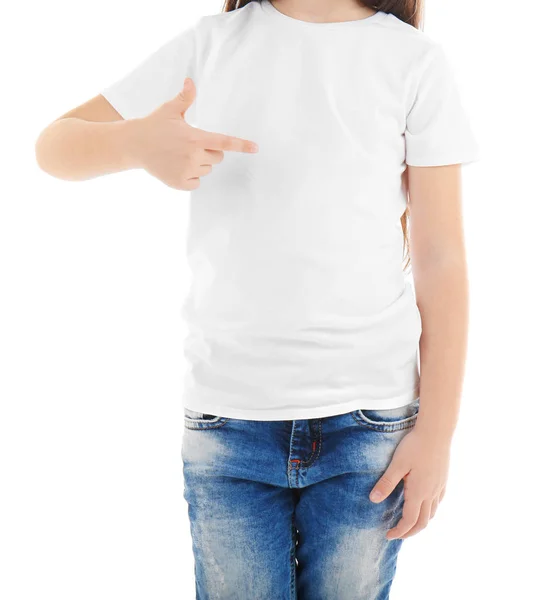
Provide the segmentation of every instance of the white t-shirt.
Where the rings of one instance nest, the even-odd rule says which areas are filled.
[[[384,11],[360,20],[337,23],[315,23],[298,20],[281,13],[267,0],[254,1],[235,11],[202,17],[101,93],[125,119],[144,117],[179,93],[186,75],[194,79],[198,96],[186,120],[196,127],[256,141],[258,154],[229,153],[190,195],[187,252],[193,282],[182,312],[188,326],[185,354],[189,366],[184,385],[183,405],[195,411],[241,419],[270,420],[319,418],[362,408],[396,408],[416,400],[419,393],[418,346],[422,325],[413,290],[403,271],[403,238],[400,220],[408,199],[401,179],[407,165],[432,166],[476,161],[478,148],[460,99],[453,71],[439,43]]]

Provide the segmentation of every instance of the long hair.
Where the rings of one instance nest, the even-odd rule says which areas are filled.
[[[380,12],[391,13],[401,20],[418,29],[422,29],[424,12],[423,7],[423,0],[359,0],[368,7]],[[403,233],[405,269],[410,265],[409,220],[409,204],[407,207],[400,220]],[[229,12],[242,7],[254,0],[225,0],[223,10],[225,12]]]

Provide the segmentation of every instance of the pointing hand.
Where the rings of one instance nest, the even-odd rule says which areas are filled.
[[[192,105],[196,97],[196,89],[192,79],[186,78],[182,89],[176,97],[160,106],[148,116],[137,120],[135,131],[136,136],[133,145],[138,165],[170,187],[181,190],[194,190],[200,186],[200,178],[211,173],[214,164],[220,163],[224,157],[224,152],[257,153],[257,146],[254,142],[231,136],[205,131],[191,126],[185,121],[186,112]]]

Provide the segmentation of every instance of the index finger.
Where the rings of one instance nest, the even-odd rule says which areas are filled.
[[[258,146],[254,142],[236,137],[215,133],[203,131],[200,139],[203,145],[204,149],[226,151],[253,153],[257,152]]]

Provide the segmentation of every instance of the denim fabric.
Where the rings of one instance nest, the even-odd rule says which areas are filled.
[[[419,407],[419,399],[401,408],[377,410],[358,410],[335,416],[302,420],[274,421],[241,420],[185,410],[182,450],[185,498],[188,508],[194,556],[197,600],[388,600],[402,539],[387,540],[384,534],[400,520],[403,503],[403,481],[384,502],[376,504],[369,500],[369,493],[389,464],[399,441],[414,427]]]

